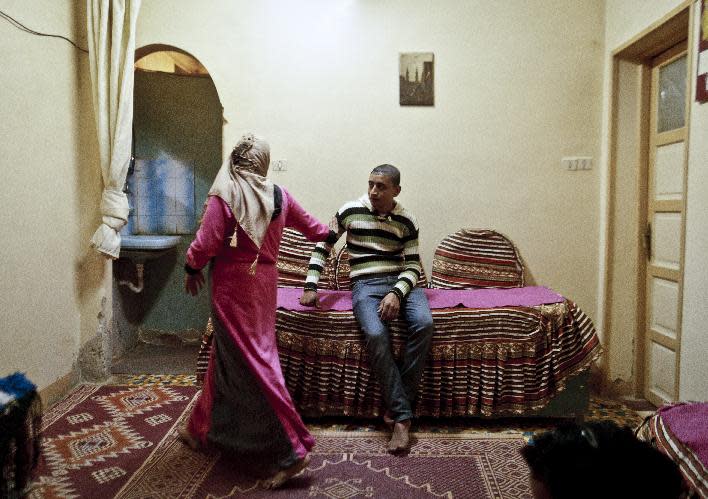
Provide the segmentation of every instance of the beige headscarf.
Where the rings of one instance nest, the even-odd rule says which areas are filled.
[[[208,194],[218,196],[228,204],[237,220],[237,225],[232,237],[230,246],[237,247],[237,233],[239,224],[260,251],[269,224],[274,210],[274,184],[266,178],[270,162],[270,146],[263,138],[247,132],[238,142],[230,155],[223,163]],[[254,274],[258,256],[250,269]]]

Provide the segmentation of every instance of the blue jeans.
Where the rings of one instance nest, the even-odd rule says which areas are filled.
[[[381,301],[397,281],[397,276],[390,276],[356,280],[353,284],[352,290],[353,312],[366,338],[366,343],[372,369],[382,388],[384,400],[395,421],[402,421],[413,417],[412,404],[415,399],[420,379],[430,347],[434,326],[427,298],[421,288],[414,288],[401,304],[400,312],[408,324],[408,334],[401,366],[397,367],[391,349],[388,325],[380,319],[377,309]]]

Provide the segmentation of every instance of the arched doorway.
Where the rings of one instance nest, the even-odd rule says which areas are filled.
[[[130,208],[129,222],[124,231],[128,234],[174,234],[182,237],[175,249],[144,263],[144,286],[139,294],[119,283],[130,279],[134,266],[120,260],[114,265],[113,336],[112,347],[113,355],[111,373],[147,374],[156,373],[176,374],[193,371],[199,339],[209,315],[209,298],[206,292],[195,298],[187,295],[183,288],[183,266],[185,252],[193,238],[207,193],[221,163],[222,147],[223,108],[213,81],[206,68],[197,57],[177,47],[157,44],[138,48],[135,55],[133,132],[133,158],[126,184]]]
[[[140,48],[136,50],[135,59],[135,71],[155,71],[188,76],[209,77],[208,70],[202,65],[200,61],[189,53],[173,46],[158,44],[152,44]]]

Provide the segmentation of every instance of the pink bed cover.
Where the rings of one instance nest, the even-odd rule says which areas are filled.
[[[681,403],[665,406],[659,409],[659,413],[664,423],[676,437],[685,445],[692,450],[704,466],[708,467],[708,402],[698,402],[694,403]]]
[[[525,287],[500,289],[474,289],[462,290],[440,289],[424,289],[429,301],[431,309],[458,307],[477,308],[491,308],[511,306],[533,306],[556,303],[564,301],[562,296],[548,288],[541,286],[529,286]],[[320,305],[319,311],[345,311],[352,310],[351,291],[320,290],[318,293]],[[303,288],[278,288],[277,304],[278,308],[295,311],[310,311],[314,308],[300,305],[299,300],[303,292]]]

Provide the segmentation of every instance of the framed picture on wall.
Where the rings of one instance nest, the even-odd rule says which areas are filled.
[[[698,43],[698,62],[696,88],[696,100],[702,103],[708,101],[708,0],[701,1],[701,10],[700,31]]]
[[[402,106],[434,106],[434,53],[409,52],[411,53],[399,53],[399,104]]]

